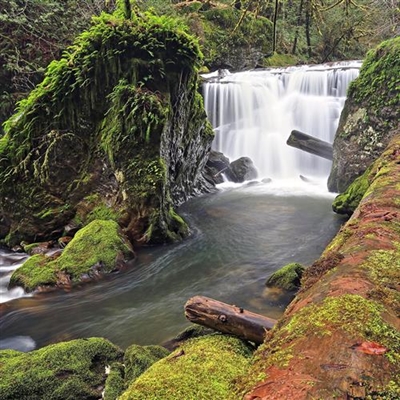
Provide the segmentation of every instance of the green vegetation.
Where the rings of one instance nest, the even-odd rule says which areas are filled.
[[[369,187],[371,182],[371,167],[365,171],[363,175],[355,179],[355,181],[347,188],[345,192],[337,196],[334,201],[332,205],[333,211],[339,214],[343,214],[352,215],[355,210]]]
[[[28,291],[32,291],[40,287],[44,287],[53,285],[61,281],[70,283],[79,282],[83,277],[92,278],[102,274],[111,272],[118,269],[121,263],[133,257],[133,251],[130,245],[120,232],[120,228],[116,222],[111,220],[94,220],[86,226],[78,231],[74,238],[68,244],[63,252],[59,257],[55,258],[42,255],[35,255],[31,257],[19,268],[11,275],[10,286],[22,286]]]
[[[122,351],[105,339],[97,338],[80,339],[48,346],[36,351],[25,353],[9,350],[0,351],[0,372],[1,376],[0,387],[0,393],[2,400],[56,400],[97,399],[101,397],[101,388],[106,379],[105,367],[109,364],[122,358]]]
[[[157,361],[163,358],[168,356],[170,352],[166,349],[160,346],[153,345],[147,346],[130,345],[126,350],[124,355],[125,375],[126,382],[129,384],[134,381],[153,364]]]
[[[382,43],[375,49],[370,51],[364,61],[360,73],[360,77],[351,83],[349,90],[349,96],[351,96],[359,103],[367,101],[370,106],[377,109],[384,107],[398,105],[400,102],[400,78],[399,74],[400,66],[400,61],[398,56],[400,49],[400,36]]]
[[[19,103],[17,113],[4,124],[7,134],[1,140],[0,178],[3,184],[0,188],[0,208],[10,222],[9,233],[4,240],[10,247],[23,241],[30,242],[52,238],[72,221],[78,228],[96,219],[108,219],[116,221],[129,231],[129,238],[132,242],[157,243],[179,240],[188,233],[188,227],[173,209],[173,191],[177,190],[189,196],[196,184],[196,169],[185,160],[173,157],[175,146],[196,165],[204,158],[212,137],[212,130],[206,119],[201,97],[197,92],[197,70],[201,64],[202,55],[195,39],[187,33],[180,21],[168,16],[155,16],[149,13],[133,13],[131,20],[119,18],[118,11],[115,15],[103,14],[93,19],[93,26],[77,38],[74,44],[65,51],[61,60],[50,63],[43,81],[27,98]],[[175,163],[179,163],[179,176],[171,176]],[[199,148],[192,148],[192,140],[196,141]],[[173,187],[183,182],[185,187]],[[191,151],[181,151],[189,146]]]
[[[297,263],[291,263],[281,268],[270,276],[266,282],[266,286],[271,287],[277,287],[285,290],[292,291],[299,289],[302,275],[305,269],[301,264]]]
[[[169,356],[154,364],[130,385],[126,392],[121,396],[121,400],[132,399],[153,399],[174,400],[182,398],[189,400],[206,399],[212,400],[219,399],[231,400],[235,398],[234,389],[234,379],[245,373],[248,367],[251,354],[250,350],[238,339],[220,335],[211,335],[190,340]]]
[[[52,286],[56,284],[57,280],[56,271],[49,263],[49,257],[39,254],[31,257],[19,268],[13,272],[9,283],[10,287],[17,286],[23,287],[26,291],[30,292],[40,287]]]

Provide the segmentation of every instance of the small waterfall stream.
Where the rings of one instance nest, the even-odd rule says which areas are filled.
[[[358,75],[361,62],[355,61],[326,65],[293,67],[282,69],[257,70],[225,75],[224,77],[211,79],[204,84],[204,96],[206,110],[214,128],[216,135],[213,146],[215,150],[222,152],[232,161],[243,156],[251,157],[261,176],[280,180],[297,178],[301,174],[308,176],[327,178],[330,167],[330,162],[292,148],[285,144],[291,130],[296,129],[328,142],[333,142],[335,132],[337,128],[341,111],[343,107],[348,86]]]

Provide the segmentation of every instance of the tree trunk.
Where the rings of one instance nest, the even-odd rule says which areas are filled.
[[[292,54],[294,55],[296,54],[299,31],[299,28],[301,24],[301,18],[303,10],[303,0],[300,0],[299,8],[298,13],[296,28],[295,32],[295,36],[292,49]]]
[[[311,45],[311,36],[310,32],[311,26],[311,3],[310,5],[311,0],[307,0],[306,13],[306,22],[305,20],[306,26],[305,24],[306,37],[308,53],[308,57],[311,58],[312,54]]]
[[[296,130],[293,130],[287,141],[287,145],[318,156],[327,159],[331,161],[333,160],[333,146],[329,143],[316,138]]]
[[[236,306],[231,305],[209,298],[201,296],[195,296],[187,301],[185,308],[185,315],[188,320],[194,323],[214,329],[224,333],[235,335],[242,339],[250,341],[259,344],[263,342],[265,337],[266,331],[270,330],[275,325],[276,320],[248,311]]]
[[[279,0],[275,0],[275,7],[273,19],[273,41],[272,52],[273,54],[276,50],[277,38],[277,19],[279,8]]]
[[[400,139],[398,135],[372,166],[371,183],[359,205],[352,216],[325,250],[321,258],[306,270],[302,280],[302,288],[285,312],[277,327],[267,337],[265,343],[255,355],[255,361],[249,373],[248,383],[241,383],[248,393],[244,400],[321,399],[392,399],[399,398],[400,374],[400,233],[399,225],[400,213]],[[252,379],[258,376],[265,376],[255,387]]]

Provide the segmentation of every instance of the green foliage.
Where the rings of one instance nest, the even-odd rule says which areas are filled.
[[[21,99],[28,92],[42,79],[45,68],[52,59],[58,58],[65,47],[69,45],[74,37],[89,26],[92,16],[99,13],[105,6],[104,0],[66,0],[62,2],[51,0],[0,0],[0,46],[2,50],[0,56],[0,137],[2,133],[1,125],[11,114],[16,101]]]
[[[38,350],[27,353],[11,351],[0,351],[0,373],[2,378],[0,382],[0,395],[3,400],[58,400],[95,399],[101,396],[101,386],[105,381],[105,365],[122,358],[122,351],[105,339],[99,338],[91,338],[87,339],[80,339],[48,346]]]
[[[175,400],[180,398],[190,400],[202,399],[207,400],[223,399],[228,400],[235,398],[233,380],[246,372],[249,365],[250,351],[245,344],[236,338],[219,335],[212,335],[190,340],[169,356],[154,364],[144,373],[131,384],[127,391],[121,395],[121,400],[132,399],[142,400],[151,399]]]

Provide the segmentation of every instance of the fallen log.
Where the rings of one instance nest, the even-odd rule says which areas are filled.
[[[331,143],[326,142],[304,133],[296,130],[293,130],[286,143],[290,146],[332,161],[333,159],[333,147]]]
[[[270,332],[264,344],[256,354],[248,375],[249,383],[243,382],[241,387],[246,393],[244,400],[321,399],[400,399],[400,391],[400,211],[400,136],[397,136],[366,173],[369,186],[352,216],[327,247],[319,260],[306,269],[302,277],[301,288],[279,322],[279,328]],[[262,376],[258,383],[254,385],[254,376]]]
[[[185,306],[185,315],[188,320],[194,323],[220,331],[220,332],[234,335],[244,340],[248,340],[256,344],[260,344],[264,341],[266,332],[274,327],[277,321],[273,319],[248,311],[234,305],[230,305],[204,296],[195,296],[188,300]]]

